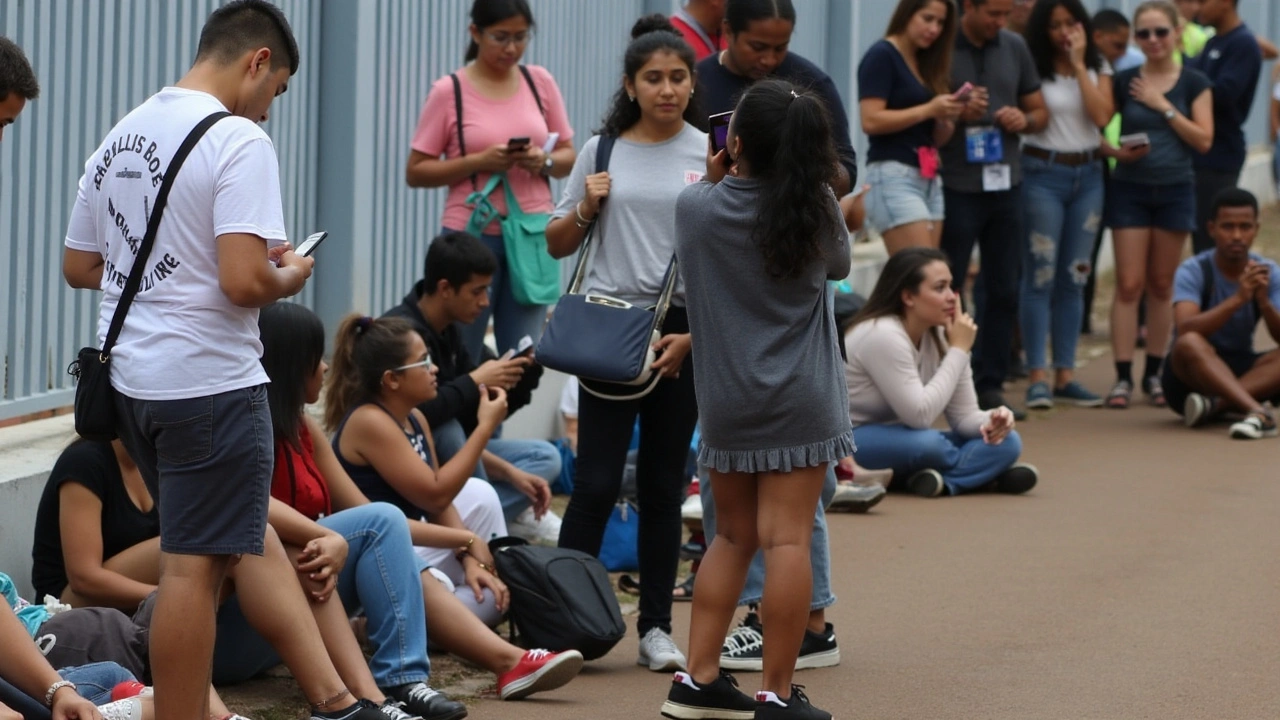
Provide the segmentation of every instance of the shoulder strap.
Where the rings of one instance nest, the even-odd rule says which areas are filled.
[[[108,357],[122,330],[124,321],[132,302],[139,291],[142,279],[147,269],[147,262],[154,245],[160,223],[174,179],[189,153],[212,125],[232,113],[220,111],[207,116],[192,129],[174,155],[165,171],[143,239],[136,255],[124,288],[113,315],[101,352],[102,357]]]
[[[534,97],[540,113],[545,117],[546,113],[540,98],[540,95],[535,85],[530,72],[526,65],[519,65],[518,67],[530,89]]]
[[[588,226],[581,246],[579,250],[577,265],[570,284],[567,290],[567,294],[576,294],[579,290],[585,276],[590,243],[601,214],[603,213],[604,203],[602,202],[600,211]],[[598,138],[596,150],[594,174],[607,171],[616,137],[602,133]]]
[[[459,78],[456,73],[451,73],[450,76],[454,90],[454,94],[457,132],[459,145],[459,156],[462,157],[466,155],[465,142],[463,128],[462,99],[462,91]],[[477,175],[471,174],[470,179],[474,191],[478,189],[477,180]]]
[[[1205,255],[1200,258],[1199,262],[1203,277],[1200,307],[1200,312],[1205,312],[1212,308],[1211,304],[1215,282],[1213,270],[1213,264],[1212,255]]]

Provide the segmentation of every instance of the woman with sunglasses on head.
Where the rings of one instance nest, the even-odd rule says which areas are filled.
[[[1091,21],[1080,0],[1039,0],[1026,27],[1025,38],[1041,80],[1041,90],[1050,111],[1048,124],[1036,133],[1024,135],[1021,160],[1024,179],[1021,187],[1026,239],[1024,243],[1020,319],[1030,385],[1025,395],[1028,409],[1049,409],[1057,400],[1084,407],[1099,407],[1104,401],[1074,379],[1075,355],[1084,308],[1083,289],[1091,272],[1090,256],[1103,205],[1104,192],[1100,129],[1108,124],[1114,112],[1111,71],[1094,44]],[[1049,379],[1046,345],[1052,339],[1053,379]]]
[[[367,499],[393,504],[411,520],[431,522],[414,524],[414,541],[419,557],[453,588],[461,601],[490,627],[498,625],[507,607],[507,588],[496,576],[488,541],[508,535],[500,501],[491,484],[470,476],[489,437],[506,414],[506,392],[481,385],[477,427],[457,454],[442,466],[437,460],[429,425],[417,406],[433,398],[437,392],[436,373],[423,339],[405,319],[374,318],[352,314],[342,321],[337,332],[325,395],[324,426],[333,433],[331,443],[337,462]]]
[[[791,682],[808,623],[812,582],[811,541],[815,513],[829,465],[854,454],[833,307],[825,282],[847,276],[851,263],[848,232],[831,185],[839,170],[830,116],[820,96],[783,80],[765,79],[746,90],[732,115],[725,151],[707,151],[705,180],[682,191],[676,205],[677,252],[687,285],[691,332],[700,352],[694,358],[701,424],[698,463],[709,468],[716,504],[716,532],[697,576],[690,629],[688,673],[677,673],[662,710],[670,718],[830,719],[830,714],[811,705],[803,692]],[[751,699],[721,667],[721,647],[756,552],[764,549],[762,689]]]
[[[862,128],[869,137],[866,174],[868,222],[880,232],[890,255],[903,247],[938,247],[941,235],[944,207],[937,148],[949,141],[965,102],[954,97],[949,88],[951,63],[958,13],[953,0],[900,0],[887,28],[885,38],[870,46],[858,69],[859,103]]]
[[[468,196],[484,187],[494,173],[505,173],[510,188],[523,213],[548,213],[554,205],[548,178],[566,176],[574,163],[573,133],[560,91],[552,75],[541,66],[519,64],[536,26],[527,0],[474,0],[471,10],[470,41],[463,68],[434,82],[424,105],[411,144],[405,176],[410,187],[449,187],[442,224],[445,230],[466,230],[473,210],[467,203]],[[491,287],[492,305],[462,330],[470,355],[477,358],[492,314],[498,351],[515,347],[524,335],[538,340],[546,317],[546,306],[521,304],[513,293],[511,271],[497,219],[480,236],[499,260]],[[499,212],[506,215],[506,194],[498,187],[488,199]],[[558,138],[549,152],[543,150],[553,135]]]
[[[1112,228],[1116,265],[1116,288],[1111,314],[1112,347],[1118,379],[1105,399],[1108,408],[1128,408],[1135,384],[1131,373],[1138,332],[1138,303],[1147,294],[1147,318],[1146,363],[1140,386],[1152,404],[1162,406],[1166,403],[1158,374],[1172,334],[1172,296],[1174,275],[1188,237],[1195,227],[1195,179],[1192,153],[1206,153],[1211,146],[1214,134],[1211,83],[1202,73],[1177,63],[1178,10],[1166,0],[1151,0],[1138,5],[1134,15],[1134,37],[1147,60],[1140,66],[1114,75],[1113,102],[1122,119],[1119,148],[1104,143],[1103,153],[1118,159],[1108,196],[1106,224]]]
[[[349,550],[337,582],[337,592],[349,609],[362,608],[368,620],[368,635],[375,649],[371,664],[376,672],[393,665],[384,658],[406,653],[420,669],[423,681],[429,669],[426,640],[429,635],[433,644],[497,674],[499,696],[508,701],[557,687],[574,678],[582,662],[580,654],[520,650],[491,631],[414,553],[413,544],[452,547],[474,542],[474,536],[406,517],[398,507],[382,502],[371,502],[344,470],[317,421],[305,413],[305,405],[318,401],[328,365],[324,362],[325,332],[321,320],[309,309],[296,303],[279,303],[262,309],[258,322],[263,345],[262,363],[270,379],[268,394],[275,434],[275,464],[271,523],[286,541],[301,546],[322,542],[327,534],[336,533],[347,540]],[[451,702],[423,685],[378,679],[388,693],[401,700],[440,708],[426,717],[442,716]]]
[[[682,189],[702,177],[707,136],[692,124],[701,121],[693,99],[695,58],[692,50],[664,16],[654,15],[636,21],[624,58],[622,79],[600,133],[616,139],[606,171],[595,173],[599,135],[585,143],[546,233],[551,255],[564,258],[578,250],[595,221],[583,290],[604,294],[645,308],[658,303],[675,247],[675,201]],[[654,368],[662,377],[651,392],[639,399],[620,400],[596,398],[585,385],[579,397],[579,437],[574,488],[561,528],[559,545],[598,556],[608,521],[618,497],[629,444],[638,415],[640,427],[637,470],[640,527],[639,556],[641,588],[637,628],[641,638],[638,663],[658,672],[683,668],[685,659],[671,639],[672,588],[675,584],[681,539],[686,460],[697,414],[683,286],[677,281],[661,332]]]

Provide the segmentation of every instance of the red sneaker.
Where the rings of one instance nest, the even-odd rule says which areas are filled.
[[[501,700],[517,700],[533,694],[558,688],[566,684],[576,676],[582,668],[584,660],[580,652],[571,650],[555,653],[541,649],[527,650],[513,669],[499,675],[497,686]]]
[[[130,680],[119,683],[113,687],[110,698],[113,702],[137,696],[143,693],[147,688],[144,684],[135,680]]]

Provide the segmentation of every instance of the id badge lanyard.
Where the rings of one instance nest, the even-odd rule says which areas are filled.
[[[1003,135],[1002,129],[992,123],[965,127],[965,147],[966,163],[983,166],[983,191],[1002,191],[1011,189],[1011,166],[1004,162]],[[975,69],[977,85],[985,86],[985,56],[987,44],[980,49],[970,50]]]

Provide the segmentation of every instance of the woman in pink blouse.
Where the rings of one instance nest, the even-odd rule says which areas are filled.
[[[520,60],[533,35],[534,19],[526,0],[475,0],[471,9],[470,42],[463,68],[434,82],[422,110],[412,141],[406,172],[409,187],[449,187],[442,224],[445,230],[465,230],[473,209],[465,203],[468,195],[485,186],[493,173],[505,172],[512,190],[524,213],[548,213],[554,206],[548,178],[567,176],[577,158],[564,102],[556,82],[544,67],[520,65]],[[516,347],[523,335],[538,339],[546,314],[546,307],[519,304],[513,296],[500,226],[496,220],[485,229],[481,238],[500,260],[490,288],[491,306],[485,308],[475,322],[461,328],[471,357],[478,357],[491,313],[493,317],[498,352]],[[503,216],[508,211],[501,187],[488,199]]]

